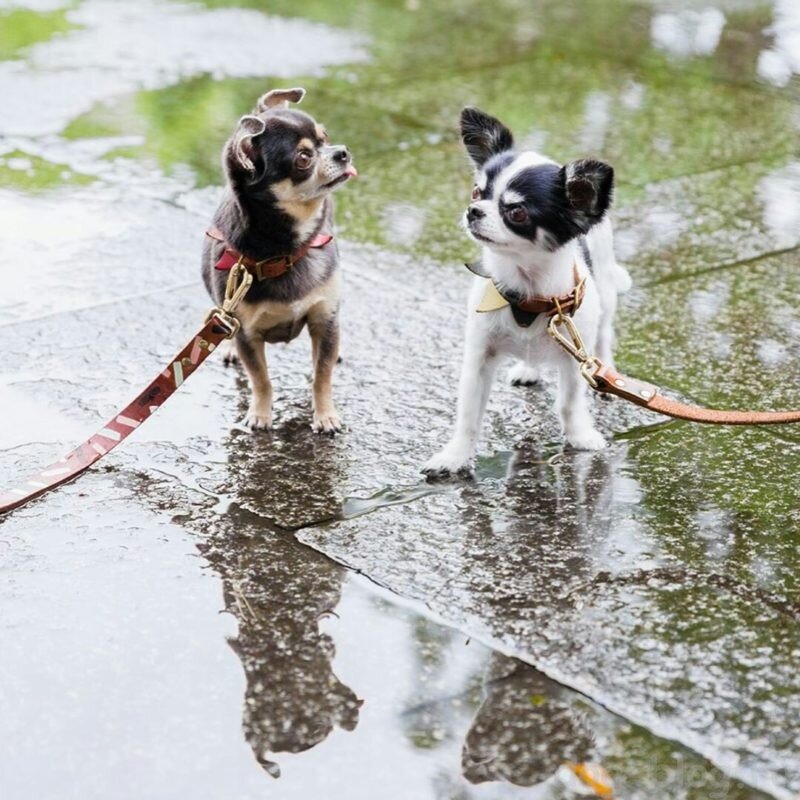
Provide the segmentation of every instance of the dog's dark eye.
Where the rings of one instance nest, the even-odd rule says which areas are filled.
[[[472,191],[471,198],[474,201],[480,200],[482,197],[482,192],[478,185],[474,186]]]
[[[304,170],[308,169],[313,161],[313,155],[307,151],[301,151],[296,154],[294,161],[296,168],[300,170]]]
[[[523,205],[515,205],[507,210],[507,215],[510,221],[517,224],[521,224],[527,221],[528,217],[528,212]]]

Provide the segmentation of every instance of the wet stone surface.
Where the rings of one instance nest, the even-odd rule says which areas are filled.
[[[0,522],[0,794],[4,798],[345,797],[444,798],[578,797],[567,762],[602,762],[620,798],[708,800],[793,799],[800,791],[800,539],[800,437],[792,427],[724,430],[670,422],[618,402],[594,404],[611,447],[595,455],[564,450],[552,411],[552,385],[512,389],[503,373],[492,396],[474,482],[427,484],[418,469],[450,433],[469,275],[458,263],[473,254],[456,225],[470,182],[452,125],[461,104],[478,103],[507,120],[526,142],[560,158],[592,154],[613,160],[619,178],[616,243],[635,280],[618,313],[618,365],[685,398],[723,407],[797,407],[799,382],[798,249],[800,226],[796,12],[790,2],[517,4],[484,5],[310,3],[304,20],[266,17],[258,4],[148,2],[136,12],[94,0],[72,4],[0,1],[0,84],[13,107],[0,121],[0,404],[0,477],[10,483],[88,436],[164,364],[196,327],[208,304],[198,278],[199,242],[219,189],[218,152],[234,120],[271,81],[306,85],[308,109],[354,150],[362,179],[339,194],[340,244],[345,275],[343,356],[335,392],[348,431],[333,440],[310,432],[310,348],[305,340],[268,351],[276,392],[276,430],[256,437],[238,425],[248,402],[244,376],[213,358],[147,425],[80,481]],[[253,29],[232,61],[206,45],[228,27]],[[280,1],[273,13],[298,14]]]

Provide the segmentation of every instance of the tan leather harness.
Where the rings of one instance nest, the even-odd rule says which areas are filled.
[[[577,265],[573,262],[573,289],[566,294],[554,296],[533,295],[523,296],[504,287],[498,286],[488,274],[484,272],[478,264],[466,265],[469,270],[480,277],[486,278],[487,282],[480,302],[476,310],[481,313],[495,311],[505,307],[510,307],[516,323],[522,327],[529,327],[541,313],[551,317],[561,312],[572,316],[580,308],[585,296],[585,277],[581,277]]]

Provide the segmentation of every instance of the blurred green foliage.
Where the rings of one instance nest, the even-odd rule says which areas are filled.
[[[38,42],[47,41],[57,34],[66,32],[72,28],[66,17],[66,10],[62,9],[45,13],[38,13],[34,11],[25,9],[15,9],[5,11],[0,9],[0,60],[7,60],[21,55],[25,49]]]

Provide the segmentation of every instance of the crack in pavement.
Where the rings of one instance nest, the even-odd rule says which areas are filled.
[[[681,273],[673,273],[639,284],[639,288],[646,289],[723,271],[727,271],[754,264],[767,259],[786,255],[800,251],[800,243],[784,248],[776,249],[738,260],[717,264],[704,268]]]

